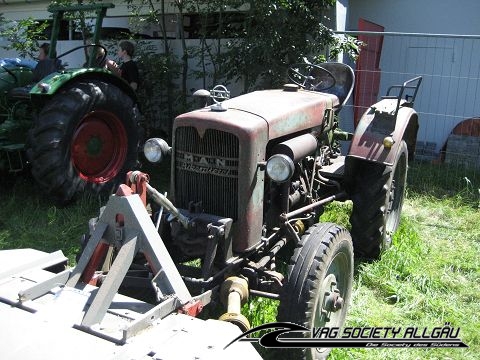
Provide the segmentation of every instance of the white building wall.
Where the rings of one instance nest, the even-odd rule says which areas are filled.
[[[399,84],[408,79],[421,74],[424,78],[414,107],[420,115],[420,128],[418,136],[419,141],[436,143],[435,152],[439,152],[445,144],[450,133],[457,124],[468,118],[480,116],[480,81],[480,37],[469,39],[448,36],[440,37],[399,37],[385,35],[380,64],[382,74],[379,94],[384,95],[390,85]],[[480,13],[480,2],[475,0],[401,0],[350,0],[349,17],[349,30],[358,30],[358,19],[362,18],[383,26],[386,32],[395,32],[441,34],[480,35],[480,23],[477,18]]]
[[[409,32],[430,33],[475,35],[480,33],[480,23],[477,18],[480,13],[480,1],[474,0],[361,0],[350,0],[349,8],[350,30],[356,30],[358,21],[360,17],[381,25],[385,27],[385,31],[390,32]]]
[[[0,4],[0,13],[2,13],[6,19],[16,20],[31,17],[35,19],[45,19],[49,18],[50,13],[46,10],[52,1],[38,0],[3,0]],[[106,1],[100,1],[106,3],[112,3],[116,6],[108,11],[108,16],[125,16],[131,13],[127,5],[124,1],[114,0]],[[174,0],[167,0],[165,7],[166,13],[174,13],[175,11]],[[147,7],[144,11],[148,11]]]

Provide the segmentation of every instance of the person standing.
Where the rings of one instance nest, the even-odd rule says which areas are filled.
[[[138,67],[136,63],[133,59],[135,49],[133,44],[129,41],[120,41],[117,54],[122,62],[120,66],[112,60],[107,60],[107,68],[113,72],[120,76],[128,82],[132,88],[136,91],[138,88],[140,80]]]

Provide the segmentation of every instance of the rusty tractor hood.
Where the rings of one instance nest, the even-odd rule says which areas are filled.
[[[214,111],[208,107],[177,116],[175,127],[187,125],[191,121],[203,121],[203,123],[195,123],[196,130],[212,128],[222,128],[226,129],[244,127],[249,129],[266,130],[268,140],[301,131],[321,125],[323,121],[325,110],[334,108],[339,105],[339,100],[335,95],[304,90],[288,91],[280,90],[267,90],[257,91],[226,100],[221,104],[228,110],[222,111]]]

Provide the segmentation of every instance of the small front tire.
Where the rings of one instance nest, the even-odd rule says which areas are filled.
[[[343,227],[330,223],[316,223],[303,236],[296,248],[288,266],[287,280],[282,290],[277,319],[281,322],[292,322],[306,327],[310,329],[322,327],[334,327],[339,328],[344,325],[353,285],[353,247],[350,235]],[[311,348],[307,349],[288,349],[288,359],[324,359],[329,353],[331,349],[327,348]]]

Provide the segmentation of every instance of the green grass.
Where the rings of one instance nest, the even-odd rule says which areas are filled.
[[[442,327],[447,321],[455,328],[460,328],[460,338],[468,345],[469,349],[334,349],[331,353],[329,359],[473,359],[478,359],[480,351],[480,182],[478,175],[469,173],[465,175],[453,169],[423,164],[416,164],[410,168],[408,189],[399,229],[394,237],[393,245],[378,261],[366,263],[356,262],[353,295],[345,326],[412,327],[426,328]],[[253,300],[244,309],[251,309],[250,319],[253,326],[275,321],[277,301],[266,300],[257,303]],[[320,220],[334,222],[349,228],[350,202],[330,204]],[[268,351],[263,351],[267,358],[275,358]]]
[[[61,249],[72,264],[80,247],[80,237],[88,231],[88,219],[98,215],[98,211],[102,203],[100,199],[92,196],[84,195],[72,206],[60,208],[52,204],[51,200],[41,194],[36,186],[28,179],[19,179],[14,186],[0,195],[0,242],[0,249],[33,248],[49,252]]]
[[[394,239],[393,247],[384,253],[380,261],[359,264],[356,273],[353,298],[346,326],[412,326],[433,328],[442,326],[449,321],[453,327],[461,329],[459,337],[471,347],[465,350],[449,349],[413,350],[409,349],[367,350],[335,349],[332,353],[332,359],[343,359],[351,357],[361,359],[420,359],[477,359],[480,348],[480,338],[478,334],[478,328],[480,324],[480,251],[478,222],[480,218],[478,211],[467,206],[453,207],[449,200],[442,202],[423,196],[413,196],[406,201],[401,226]]]
[[[404,327],[411,326],[433,328],[442,326],[448,321],[455,328],[460,328],[460,338],[468,345],[469,349],[430,349],[426,350],[408,349],[333,349],[330,359],[477,359],[480,349],[480,182],[479,175],[453,172],[445,177],[445,172],[425,165],[412,165],[409,175],[409,185],[400,227],[395,236],[392,248],[385,252],[379,261],[364,263],[356,262],[353,294],[346,326],[388,326]],[[0,194],[0,249],[6,249],[30,247],[46,251],[62,250],[73,261],[78,250],[80,236],[87,231],[88,219],[97,215],[102,201],[96,197],[82,196],[74,206],[58,208],[42,195],[37,193],[38,189],[32,182],[22,180]],[[275,321],[277,301],[265,299],[251,299],[243,308],[253,327]],[[347,226],[351,203],[333,203],[322,217],[322,221],[331,221]],[[163,177],[162,189],[167,187]],[[438,178],[431,176],[437,172]]]

